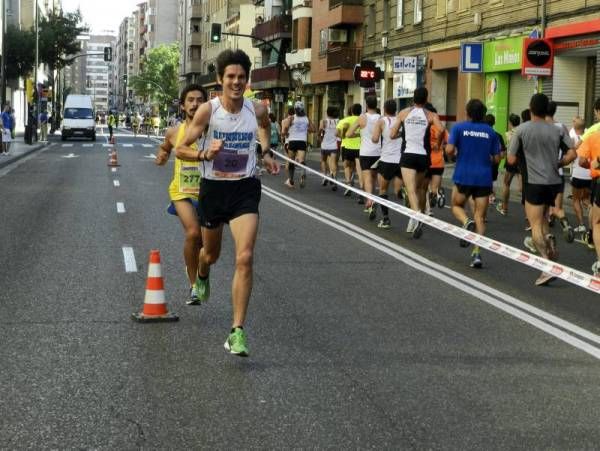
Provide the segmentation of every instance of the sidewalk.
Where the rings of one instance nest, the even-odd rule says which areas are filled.
[[[0,168],[2,168],[44,147],[50,143],[50,141],[46,142],[35,142],[31,145],[25,143],[23,134],[17,133],[16,139],[11,142],[9,155],[4,155],[0,154]]]

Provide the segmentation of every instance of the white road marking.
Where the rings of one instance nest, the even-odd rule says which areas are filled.
[[[75,153],[71,153],[67,155],[63,155],[62,158],[66,158],[69,159],[78,157],[78,155],[73,154]]]
[[[119,187],[120,185],[120,184],[119,180],[113,180],[113,184],[115,187]]]
[[[112,145],[107,143],[103,143],[102,146],[105,147],[111,147]]]
[[[119,213],[124,213],[126,212],[125,207],[123,202],[117,202],[116,205],[118,214]]]
[[[95,144],[86,143],[88,144],[83,144],[82,147],[93,147],[94,145]]]
[[[154,145],[150,144],[142,144],[142,146],[147,148],[151,147],[155,147]]]
[[[125,266],[125,271],[129,273],[130,272],[137,272],[137,266],[133,249],[132,247],[124,246],[122,248]]]
[[[71,143],[64,143],[60,146],[64,148],[67,147],[73,147],[73,144]]]
[[[122,147],[133,147],[133,144],[128,143],[126,144],[122,144]]]
[[[269,197],[318,221],[349,235],[358,240],[393,257],[402,262],[426,274],[446,283],[523,321],[591,355],[600,360],[600,348],[568,333],[565,330],[600,345],[600,336],[595,334],[576,325],[530,305],[496,289],[436,263],[420,255],[382,238],[350,223],[282,194],[263,185],[262,190]]]
[[[112,167],[114,168],[111,168],[111,172],[117,172],[117,168],[116,167]]]
[[[157,158],[155,157],[157,156],[153,154],[149,154],[149,155],[144,156],[144,158],[153,159]]]

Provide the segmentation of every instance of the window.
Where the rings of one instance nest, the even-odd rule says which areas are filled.
[[[292,29],[292,45],[291,49],[293,50],[297,50],[298,48],[298,25],[299,21],[300,20],[297,19],[293,20]]]
[[[396,22],[396,28],[398,29],[403,27],[403,12],[404,14],[403,6],[404,0],[397,0]]]
[[[418,24],[422,22],[422,0],[414,0],[414,18],[413,22],[414,24]]]
[[[436,17],[440,18],[446,16],[447,12],[447,1],[449,0],[437,0],[437,4]]]
[[[389,0],[383,0],[383,23],[382,32],[386,34],[389,30],[390,26],[390,4]]]
[[[328,38],[328,30],[327,28],[320,30],[319,54],[324,54],[327,52]]]
[[[375,18],[376,12],[375,5],[371,4],[369,7],[368,19],[367,28],[368,32],[367,33],[368,36],[373,36],[375,33]]]

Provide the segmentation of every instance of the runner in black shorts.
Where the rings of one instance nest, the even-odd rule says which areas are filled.
[[[517,164],[512,165],[505,161],[505,173],[503,178],[502,197],[501,202],[496,204],[496,209],[501,215],[506,216],[508,212],[509,199],[510,193],[510,188],[512,181],[515,176],[519,179],[519,190],[522,191],[520,172]],[[515,114],[511,114],[509,117],[507,137],[506,141],[508,145],[514,134],[514,130],[519,126],[520,122],[519,116]]]

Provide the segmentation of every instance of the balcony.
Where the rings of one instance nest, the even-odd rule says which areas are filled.
[[[185,68],[183,68],[182,72],[184,72],[184,75],[189,74],[194,74],[201,73],[202,69],[202,62],[199,60],[195,60],[197,59],[192,60],[188,59],[186,62]]]
[[[212,72],[214,73],[202,74],[196,77],[196,83],[197,83],[203,86],[211,86],[216,84],[217,83],[216,78],[216,73]]]
[[[362,0],[329,0],[329,11],[326,25],[329,27],[342,24],[359,25],[364,23],[365,19],[365,15]]]
[[[192,33],[190,33],[189,38],[188,45],[201,45],[203,44],[202,39],[202,33],[196,32]]]
[[[265,22],[259,24],[254,27],[251,34],[255,37],[268,42],[280,39],[284,39],[286,38],[291,39],[292,25],[292,17],[289,15],[278,15]],[[260,41],[253,39],[253,46],[258,47],[263,44]]]
[[[310,64],[311,60],[311,48],[306,48],[304,49],[299,49],[290,53],[286,53],[286,63],[291,67],[300,66],[306,64]]]
[[[290,81],[288,71],[283,69],[279,66],[268,66],[252,70],[251,75],[251,83],[252,89],[258,90],[262,89],[283,88],[288,88]]]
[[[312,0],[292,0],[292,9],[301,8],[303,7],[312,8]]]
[[[327,70],[344,69],[354,69],[355,65],[360,63],[362,49],[358,48],[344,47],[330,48],[326,54],[327,60]]]
[[[202,19],[203,17],[202,12],[202,8],[200,4],[194,4],[190,6],[189,13],[189,18],[192,19]]]

